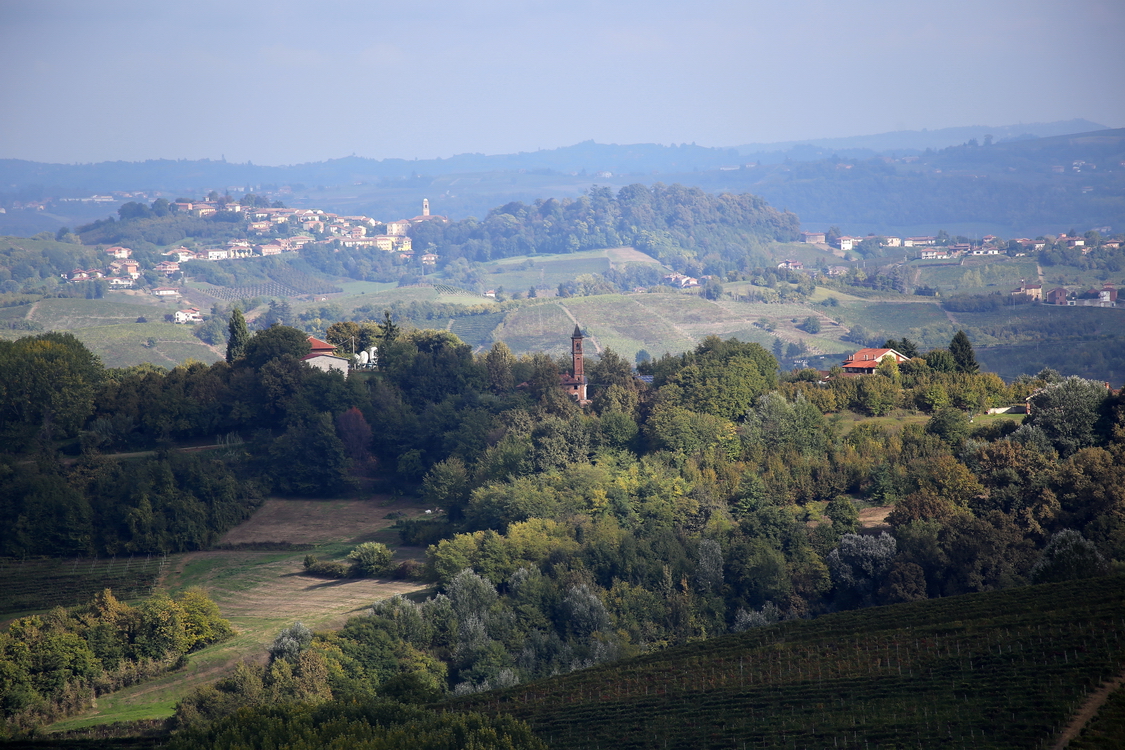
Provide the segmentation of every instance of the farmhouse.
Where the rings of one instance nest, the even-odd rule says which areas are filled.
[[[173,315],[173,322],[177,324],[183,324],[194,323],[203,321],[201,314],[198,308],[193,307],[176,311]]]
[[[310,366],[325,372],[337,371],[347,377],[349,363],[347,359],[330,354],[320,353],[312,353],[302,358],[303,362]]]
[[[826,237],[825,232],[801,232],[801,242],[812,244],[825,244]]]
[[[1054,305],[1068,305],[1068,290],[1062,287],[1057,287],[1046,293],[1046,303]]]
[[[1042,285],[1038,284],[1021,284],[1021,286],[1015,289],[1010,292],[1011,296],[1025,296],[1037,301],[1041,301],[1043,292]]]
[[[892,349],[882,348],[864,348],[856,352],[842,364],[844,372],[850,374],[873,374],[881,362],[888,357],[892,357],[898,363],[906,362],[909,358]]]
[[[177,288],[165,287],[155,287],[152,292],[154,296],[169,297],[176,297],[180,296],[180,292]]]

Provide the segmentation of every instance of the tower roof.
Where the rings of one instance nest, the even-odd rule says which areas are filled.
[[[576,324],[572,338],[583,338],[583,335],[581,331],[580,327],[576,322]]]

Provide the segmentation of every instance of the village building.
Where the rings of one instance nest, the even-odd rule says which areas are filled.
[[[317,369],[327,372],[337,371],[347,377],[349,368],[349,360],[345,358],[336,356],[332,354],[316,353],[312,353],[302,358],[302,361],[306,364]]]
[[[121,260],[127,259],[131,257],[132,250],[128,248],[117,246],[105,249],[105,253],[116,259]]]
[[[1057,305],[1068,305],[1068,290],[1062,287],[1057,287],[1046,293],[1046,304]]]
[[[177,324],[185,324],[203,322],[202,316],[198,308],[193,307],[176,311],[173,315],[173,322]]]
[[[152,292],[153,295],[163,297],[177,297],[181,295],[179,289],[170,287],[155,287]]]
[[[890,356],[898,363],[906,362],[909,358],[892,349],[884,348],[864,348],[856,352],[842,364],[842,368],[846,374],[874,374],[881,362]]]
[[[801,232],[801,242],[811,244],[825,244],[826,238],[825,232]]]
[[[787,259],[778,264],[777,269],[799,270],[803,270],[805,265],[800,261],[791,259]]]
[[[1021,284],[1021,286],[1009,292],[1013,296],[1025,296],[1033,300],[1041,301],[1043,293],[1042,285],[1038,284]]]

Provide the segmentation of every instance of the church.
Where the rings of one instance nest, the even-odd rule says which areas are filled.
[[[588,404],[587,391],[587,381],[584,371],[583,336],[580,327],[576,324],[572,337],[572,373],[560,373],[560,384],[564,391],[580,404]]]

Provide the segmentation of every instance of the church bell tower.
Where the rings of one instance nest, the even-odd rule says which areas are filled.
[[[422,216],[430,216],[430,211],[428,199],[423,199],[423,205]]]
[[[576,385],[577,399],[580,403],[587,401],[587,385],[584,373],[583,342],[583,335],[579,326],[576,324],[572,337],[572,374]]]

